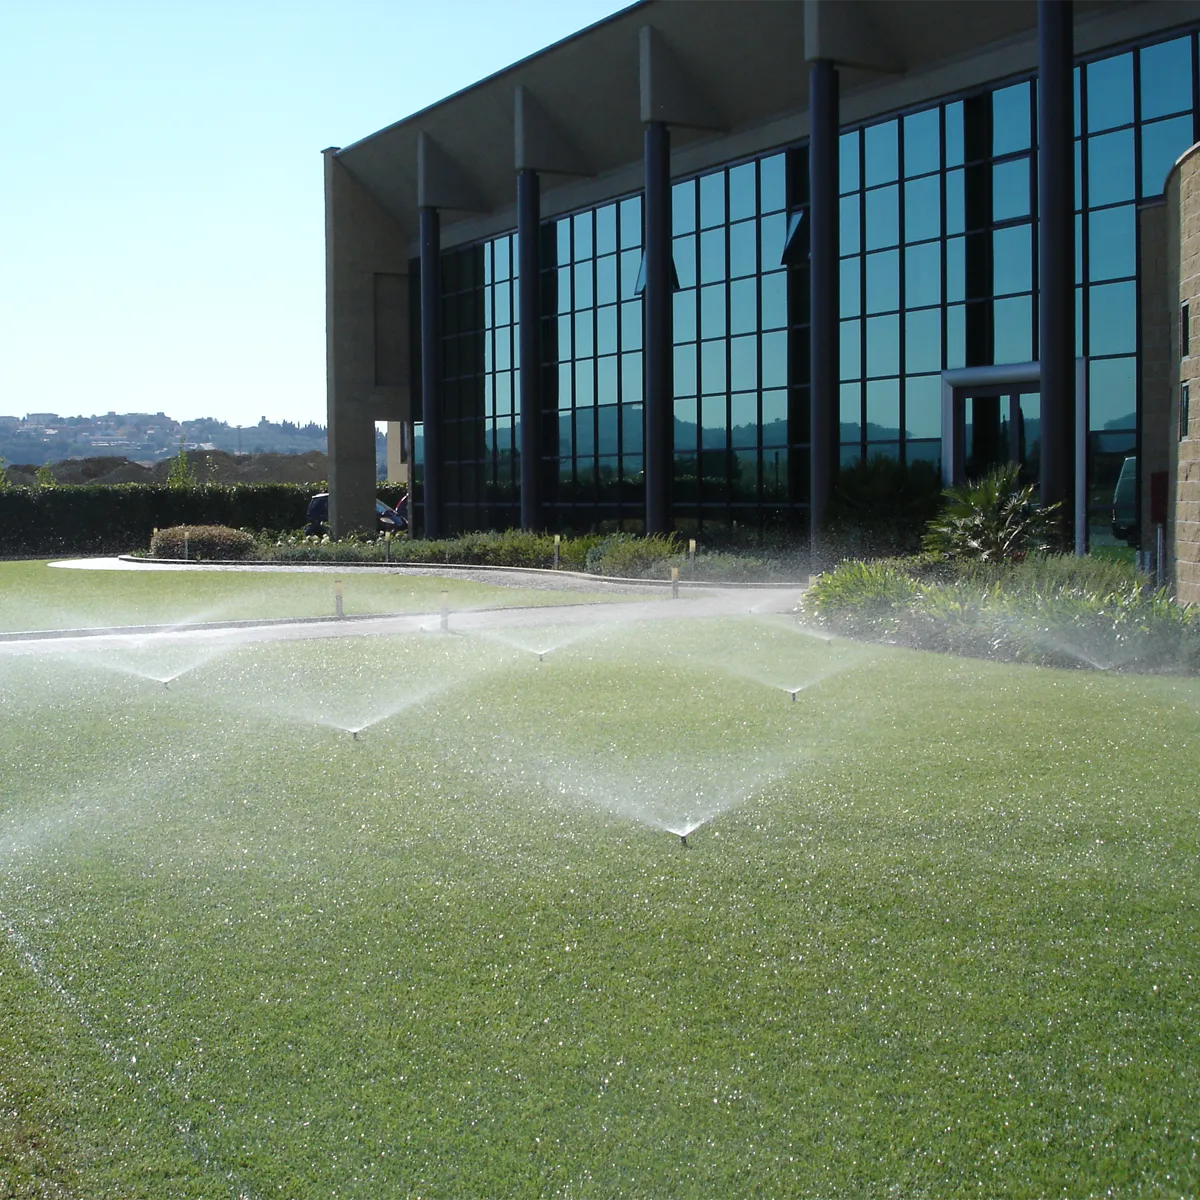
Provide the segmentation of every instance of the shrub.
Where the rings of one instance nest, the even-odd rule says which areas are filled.
[[[877,639],[894,635],[900,627],[904,613],[920,593],[920,587],[902,566],[890,561],[865,562],[857,560],[849,560],[815,579],[805,596],[804,608],[834,631],[848,635]]]
[[[589,572],[623,578],[667,578],[671,565],[679,565],[681,558],[681,547],[675,532],[664,535],[654,534],[643,537],[625,533],[615,533],[596,543],[586,554],[586,568]]]
[[[982,478],[947,489],[944,493],[947,502],[942,512],[930,521],[922,543],[927,551],[950,558],[973,558],[988,562],[1017,560],[1032,552],[1049,550],[1057,533],[1059,504],[1038,508],[1033,502],[1035,488],[1019,486],[1019,465],[1011,463],[998,467]]]
[[[913,553],[920,548],[921,531],[938,512],[942,493],[940,473],[934,464],[919,460],[906,464],[888,456],[876,456],[866,461],[849,464],[840,468],[827,511],[826,536],[837,554],[858,557],[888,557]]]
[[[253,535],[244,531],[216,525],[189,526],[182,525],[156,531],[151,540],[150,551],[151,557],[176,559],[241,560],[254,557],[258,542]]]

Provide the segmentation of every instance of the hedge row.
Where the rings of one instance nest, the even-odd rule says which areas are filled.
[[[50,488],[12,487],[0,491],[0,557],[48,557],[66,554],[114,554],[147,548],[155,529],[181,525],[219,525],[257,530],[292,531],[302,526],[308,501],[323,485],[270,483],[262,484],[205,484],[186,489],[144,484],[92,485],[61,485]]]

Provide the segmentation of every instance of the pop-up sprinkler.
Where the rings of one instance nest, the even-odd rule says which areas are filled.
[[[681,846],[684,848],[689,848],[689,846],[686,833],[680,835]]]

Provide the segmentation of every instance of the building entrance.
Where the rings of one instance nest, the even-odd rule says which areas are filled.
[[[976,478],[1004,463],[1014,462],[1020,465],[1022,483],[1036,485],[1039,479],[1040,463],[1040,394],[1035,391],[1001,395],[982,392],[965,397],[963,409],[963,472],[966,478]]]

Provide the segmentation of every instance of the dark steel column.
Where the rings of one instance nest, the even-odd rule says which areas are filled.
[[[671,529],[671,484],[673,464],[673,340],[670,151],[670,134],[663,122],[647,123],[644,138],[644,231],[645,283],[643,294],[644,320],[644,404],[645,522],[646,533],[665,533]]]
[[[540,197],[539,173],[532,169],[521,169],[517,179],[517,227],[518,235],[519,329],[520,507],[521,528],[528,530],[540,529],[543,524],[540,489],[541,467],[541,358]]]
[[[1067,546],[1073,542],[1075,365],[1074,265],[1073,16],[1071,0],[1038,0],[1039,250],[1039,283],[1040,297],[1039,352],[1041,368],[1041,499],[1044,504],[1061,502]]]
[[[424,533],[428,539],[442,536],[442,502],[443,456],[441,399],[442,381],[440,246],[440,223],[438,209],[422,206],[419,211],[420,273],[421,401],[424,430]]]
[[[838,439],[840,363],[839,342],[839,208],[838,185],[839,112],[838,72],[833,61],[818,59],[810,64],[809,222],[810,249],[810,541],[813,570],[819,570],[823,562],[822,541],[823,526],[838,467]]]

